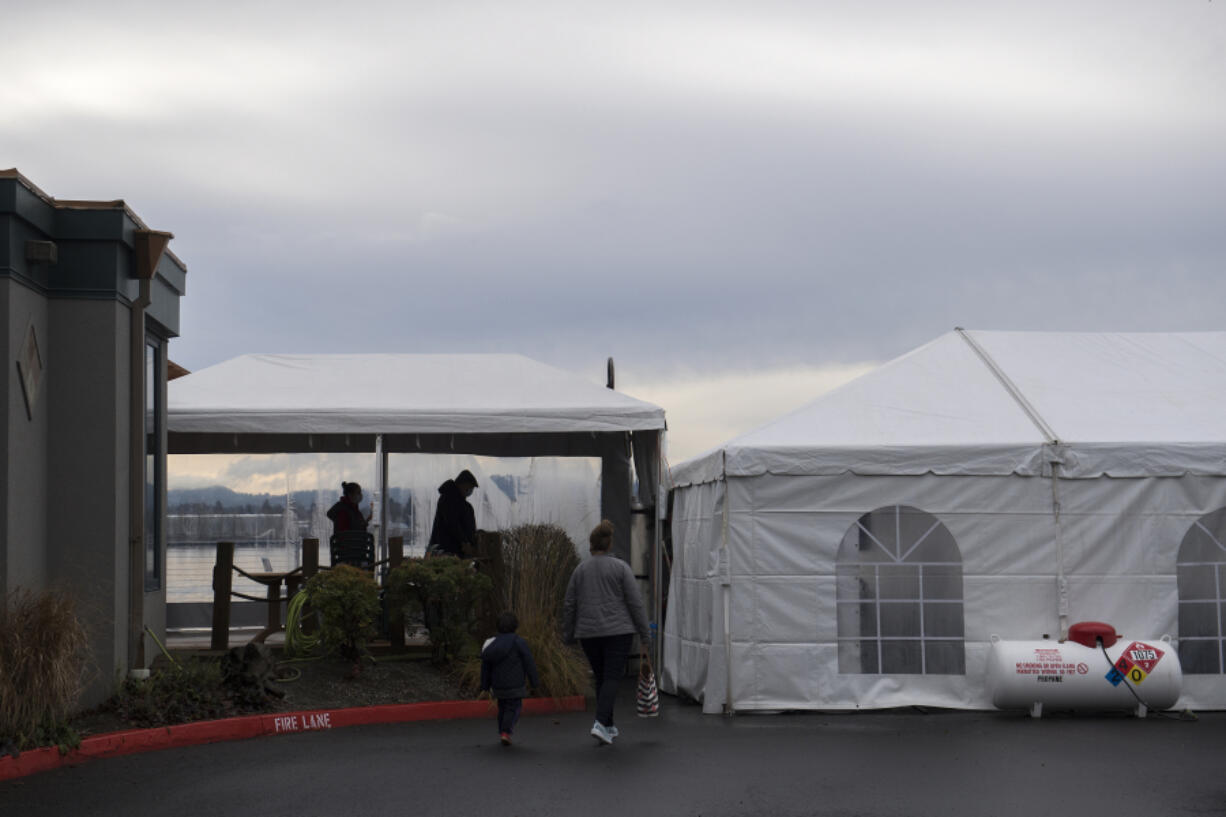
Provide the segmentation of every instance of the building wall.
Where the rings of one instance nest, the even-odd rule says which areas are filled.
[[[13,390],[17,374],[15,366],[6,381],[5,399],[0,401],[0,421],[4,430],[0,437],[0,509],[0,562],[0,597],[6,597],[10,589],[9,580],[9,538],[8,525],[9,513],[8,496],[10,448],[9,396]],[[9,316],[9,294],[12,283],[9,278],[0,279],[0,333],[0,361],[7,362],[16,358],[10,353],[9,329],[11,322]],[[0,220],[0,251],[5,250],[7,224]]]
[[[0,422],[4,431],[0,435],[0,521],[0,566],[0,597],[6,597],[9,590],[9,543],[8,522],[9,516],[8,495],[10,452],[11,425],[9,421],[9,396],[13,390],[17,374],[15,367],[6,380],[5,399],[0,401]],[[9,316],[9,294],[12,283],[8,277],[0,279],[0,330],[0,359],[4,364],[16,358],[10,353],[9,329],[11,322]],[[0,252],[6,252],[7,223],[0,219]],[[0,261],[6,256],[0,254]]]
[[[151,638],[144,645],[144,657],[129,655],[130,562],[129,429],[131,304],[137,295],[135,240],[144,225],[123,202],[60,202],[47,196],[13,170],[0,170],[0,356],[8,374],[0,410],[0,447],[0,590],[62,588],[71,592],[88,632],[92,663],[91,684],[80,704],[88,708],[114,691],[115,680],[133,664],[146,666],[155,653]],[[145,328],[165,342],[178,334],[178,301],[185,289],[185,267],[169,251],[160,258],[153,280]],[[28,417],[15,363],[33,321],[44,369],[32,420]],[[164,633],[165,575],[156,589],[143,592],[143,624]],[[28,261],[27,241],[53,242],[57,257],[51,261]],[[165,518],[164,484],[156,512]]]
[[[46,298],[26,287],[4,278],[5,350],[4,362],[8,385],[4,402],[6,438],[5,447],[3,535],[5,556],[3,589],[10,592],[17,587],[40,588],[47,582],[46,554],[42,544],[47,540],[47,448],[49,433],[47,377],[49,327]],[[16,363],[25,345],[27,332],[33,324],[44,367],[43,379],[33,406],[33,418],[29,417]]]
[[[112,300],[63,299],[52,302],[51,350],[57,363],[54,378],[48,377],[48,400],[52,404],[50,421],[55,431],[48,448],[50,521],[47,538],[51,579],[73,592],[95,648],[99,684],[110,690],[116,673],[125,669],[127,657],[128,557],[128,308]],[[55,513],[55,508],[72,509],[72,513]]]

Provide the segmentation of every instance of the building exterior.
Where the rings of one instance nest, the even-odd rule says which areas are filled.
[[[163,632],[165,615],[164,529],[165,516],[167,348],[179,329],[179,300],[185,290],[186,266],[165,248],[171,234],[150,230],[123,201],[69,201],[50,198],[15,170],[0,170],[0,349],[7,372],[0,416],[0,593],[58,587],[72,594],[88,630],[95,671],[85,704],[103,699],[126,670],[147,666],[154,648],[144,629]]]

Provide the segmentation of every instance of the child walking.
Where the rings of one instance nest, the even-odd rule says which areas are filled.
[[[481,691],[487,691],[498,700],[498,726],[502,745],[511,746],[513,731],[522,709],[522,699],[527,696],[529,682],[532,688],[539,688],[540,684],[533,657],[527,642],[516,634],[518,626],[517,616],[512,611],[505,611],[498,616],[497,623],[498,635],[487,640],[482,649]]]

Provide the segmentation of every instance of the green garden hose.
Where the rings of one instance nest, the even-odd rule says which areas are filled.
[[[179,662],[172,656],[157,635],[146,625],[144,628],[145,632],[154,640],[162,653],[175,668],[180,668]]]
[[[314,651],[320,642],[320,636],[304,632],[301,627],[302,612],[307,600],[307,592],[303,589],[297,592],[290,600],[287,607],[287,616],[285,646],[286,652],[292,655],[302,655]]]

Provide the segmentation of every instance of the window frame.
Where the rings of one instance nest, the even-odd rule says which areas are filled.
[[[836,639],[841,647],[848,644],[859,645],[861,659],[867,646],[870,656],[875,652],[875,668],[852,671],[845,666],[844,650],[839,650],[839,673],[847,675],[965,675],[965,605],[961,553],[954,538],[938,517],[915,507],[896,504],[879,507],[860,516],[839,542],[836,560]],[[930,606],[956,605],[960,611],[961,635],[929,635],[925,619]],[[958,561],[920,561],[914,557],[922,544],[940,528],[958,555]],[[912,605],[917,612],[916,626],[904,634],[888,634],[883,631],[883,607]],[[958,669],[951,671],[930,670],[929,665],[929,644],[953,644],[959,651]],[[904,645],[918,641],[920,662],[917,670],[901,669],[890,665],[888,650],[892,644]],[[935,598],[925,592],[925,572],[926,568],[937,568],[945,579],[956,577],[959,592],[955,599],[946,591]],[[899,596],[896,590],[884,599],[882,593],[882,568],[912,568],[892,578],[907,582],[914,581],[914,596]],[[877,515],[893,512],[895,522],[895,547],[893,551],[875,535],[866,521]],[[888,560],[865,560],[848,558],[847,538],[853,534],[871,541],[870,547],[887,556]],[[922,522],[932,521],[913,542],[902,543],[902,513],[922,515]],[[860,608],[860,633],[852,635],[846,633],[842,610],[850,607]],[[856,597],[849,597],[845,588],[849,579],[856,580]],[[872,616],[863,616],[866,604],[871,607]],[[870,618],[871,630],[866,633],[865,622]]]
[[[145,370],[145,392],[143,449],[145,499],[144,503],[143,582],[145,592],[155,592],[163,588],[164,556],[164,525],[163,500],[166,482],[166,469],[165,400],[166,386],[165,341],[153,333],[146,333],[144,362]]]
[[[1179,634],[1179,658],[1184,674],[1207,675],[1226,675],[1226,627],[1222,624],[1226,613],[1226,580],[1222,577],[1226,570],[1226,541],[1211,530],[1209,525],[1217,523],[1226,531],[1226,506],[1201,516],[1189,527],[1182,540],[1176,558],[1176,575]],[[1184,583],[1181,574],[1189,568],[1212,571],[1213,597],[1184,598]],[[1185,635],[1185,629],[1190,629],[1184,613],[1190,614],[1193,608],[1212,607],[1215,635]],[[1215,643],[1217,650],[1217,667],[1211,670],[1198,668],[1185,646],[1199,645],[1207,642]],[[1203,558],[1185,559],[1185,552],[1196,545],[1195,535],[1198,528],[1217,548],[1221,558],[1207,561]]]

